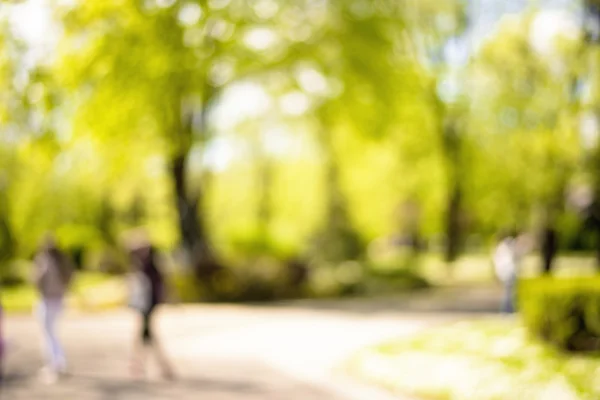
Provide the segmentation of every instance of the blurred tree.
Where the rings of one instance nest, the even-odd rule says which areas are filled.
[[[57,68],[65,83],[79,95],[75,132],[89,132],[114,144],[122,142],[123,135],[143,142],[159,137],[158,148],[162,148],[174,192],[182,248],[200,278],[208,278],[220,265],[211,242],[205,215],[205,182],[190,179],[190,157],[193,147],[204,148],[211,137],[209,116],[223,89],[234,81],[268,71],[268,66],[282,62],[279,46],[264,53],[265,40],[269,42],[272,20],[262,15],[258,5],[239,0],[215,1],[110,0],[101,2],[78,2],[57,8],[64,27],[60,61]],[[274,2],[275,13],[279,7]]]
[[[458,257],[463,239],[464,217],[464,189],[466,169],[463,160],[464,134],[465,124],[461,121],[465,118],[464,67],[471,49],[468,37],[468,11],[466,1],[454,0],[446,2],[406,0],[405,4],[411,45],[416,58],[430,75],[429,80],[424,80],[423,88],[428,94],[430,105],[430,116],[434,119],[440,138],[440,149],[446,176],[446,198],[444,222],[445,244],[445,258],[449,263]]]
[[[505,21],[495,36],[483,45],[471,67],[472,78],[470,83],[473,95],[473,112],[469,122],[479,138],[474,186],[474,193],[480,200],[472,202],[482,220],[490,218],[495,230],[512,229],[528,229],[532,213],[539,212],[539,239],[544,272],[549,272],[558,248],[558,224],[564,214],[566,190],[579,166],[581,145],[577,125],[577,107],[572,94],[572,82],[580,65],[575,61],[578,48],[577,41],[568,33],[557,37],[551,51],[545,53],[532,45],[533,23],[539,14],[532,12]]]
[[[15,100],[19,98],[15,94],[16,90],[13,86],[14,70],[14,44],[5,20],[0,20],[0,134],[0,264],[13,257],[16,249],[15,239],[10,225],[8,201],[7,195],[10,189],[9,187],[14,173],[14,160],[11,149],[14,145],[10,141],[11,134],[15,134],[11,130],[11,120],[15,105]]]
[[[586,63],[582,78],[589,89],[587,98],[583,98],[582,104],[584,109],[584,113],[588,114],[592,122],[592,132],[583,132],[592,136],[593,155],[589,159],[593,196],[588,211],[588,219],[592,228],[596,233],[596,252],[598,269],[600,269],[600,142],[598,138],[600,134],[600,16],[600,0],[584,0],[583,43],[585,47]]]
[[[364,239],[354,225],[342,181],[339,143],[344,140],[345,135],[364,135],[368,137],[382,138],[389,134],[397,121],[395,114],[405,91],[408,67],[403,37],[405,31],[402,7],[395,1],[365,2],[332,1],[320,3],[307,11],[320,18],[312,18],[313,35],[307,43],[312,49],[303,60],[298,75],[299,86],[313,96],[316,135],[324,159],[325,219],[316,237],[320,255],[327,261],[339,261],[363,257],[365,248]],[[372,199],[371,207],[378,207],[376,199]]]

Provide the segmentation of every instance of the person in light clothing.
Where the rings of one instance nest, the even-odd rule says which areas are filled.
[[[493,262],[495,271],[497,278],[505,285],[505,291],[502,306],[502,311],[506,313],[515,313],[515,306],[516,286],[520,270],[521,261],[526,253],[529,246],[527,237],[523,235],[509,234],[503,236],[496,247],[493,254]]]
[[[73,269],[66,255],[58,249],[53,238],[49,236],[44,240],[35,258],[34,282],[40,296],[40,300],[37,309],[37,315],[40,320],[45,343],[47,364],[43,371],[44,377],[50,384],[67,372],[67,363],[63,348],[56,334],[57,321],[63,310],[64,299],[73,276]]]

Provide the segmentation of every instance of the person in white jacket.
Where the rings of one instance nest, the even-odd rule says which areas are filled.
[[[520,268],[521,261],[526,249],[525,244],[525,239],[514,234],[504,235],[496,247],[493,254],[493,262],[496,275],[500,281],[505,285],[505,292],[502,307],[502,311],[508,313],[513,313],[515,310],[515,290]]]

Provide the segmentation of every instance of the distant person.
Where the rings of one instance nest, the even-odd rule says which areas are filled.
[[[153,317],[157,307],[164,300],[165,288],[164,279],[158,267],[154,247],[145,240],[139,240],[135,243],[130,244],[130,253],[132,265],[132,272],[129,279],[130,287],[130,296],[129,305],[139,313],[140,319],[140,328],[135,337],[131,368],[132,374],[136,377],[142,377],[146,375],[145,346],[153,349],[161,368],[163,377],[170,380],[174,378],[173,371],[161,348],[153,329]]]
[[[59,377],[67,373],[67,365],[63,348],[56,335],[56,323],[63,310],[64,297],[68,290],[73,274],[73,269],[69,260],[63,252],[59,250],[53,238],[48,235],[42,244],[35,258],[34,282],[41,297],[37,311],[42,327],[47,355],[47,364],[42,371],[43,377],[49,383],[55,382]]]
[[[524,253],[523,241],[514,233],[502,235],[499,242],[496,247],[493,254],[493,262],[496,275],[500,281],[504,284],[504,296],[502,304],[502,311],[506,313],[513,313],[515,310],[515,290],[522,256]]]

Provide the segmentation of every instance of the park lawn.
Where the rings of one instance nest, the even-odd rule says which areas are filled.
[[[392,341],[359,352],[348,364],[350,373],[362,379],[397,393],[411,394],[425,399],[446,400],[544,400],[548,399],[567,400],[600,400],[600,356],[568,355],[557,351],[530,338],[526,331],[519,322],[503,319],[460,322],[428,330],[416,336]]]
[[[440,254],[428,253],[422,256],[417,270],[428,281],[436,286],[449,286],[465,284],[487,284],[496,281],[490,255],[486,253],[469,253],[462,256],[449,267]],[[553,275],[558,276],[589,276],[597,273],[595,255],[582,253],[560,254],[556,260]],[[524,259],[521,269],[521,275],[525,277],[539,276],[541,260],[537,254],[533,253]]]
[[[67,301],[70,308],[88,311],[102,310],[123,305],[125,303],[126,291],[125,284],[122,278],[108,275],[96,272],[80,272],[76,275],[74,283]],[[38,296],[33,286],[29,285],[21,285],[17,286],[2,288],[0,292],[0,297],[4,310],[8,313],[18,313],[31,312],[38,298]]]

